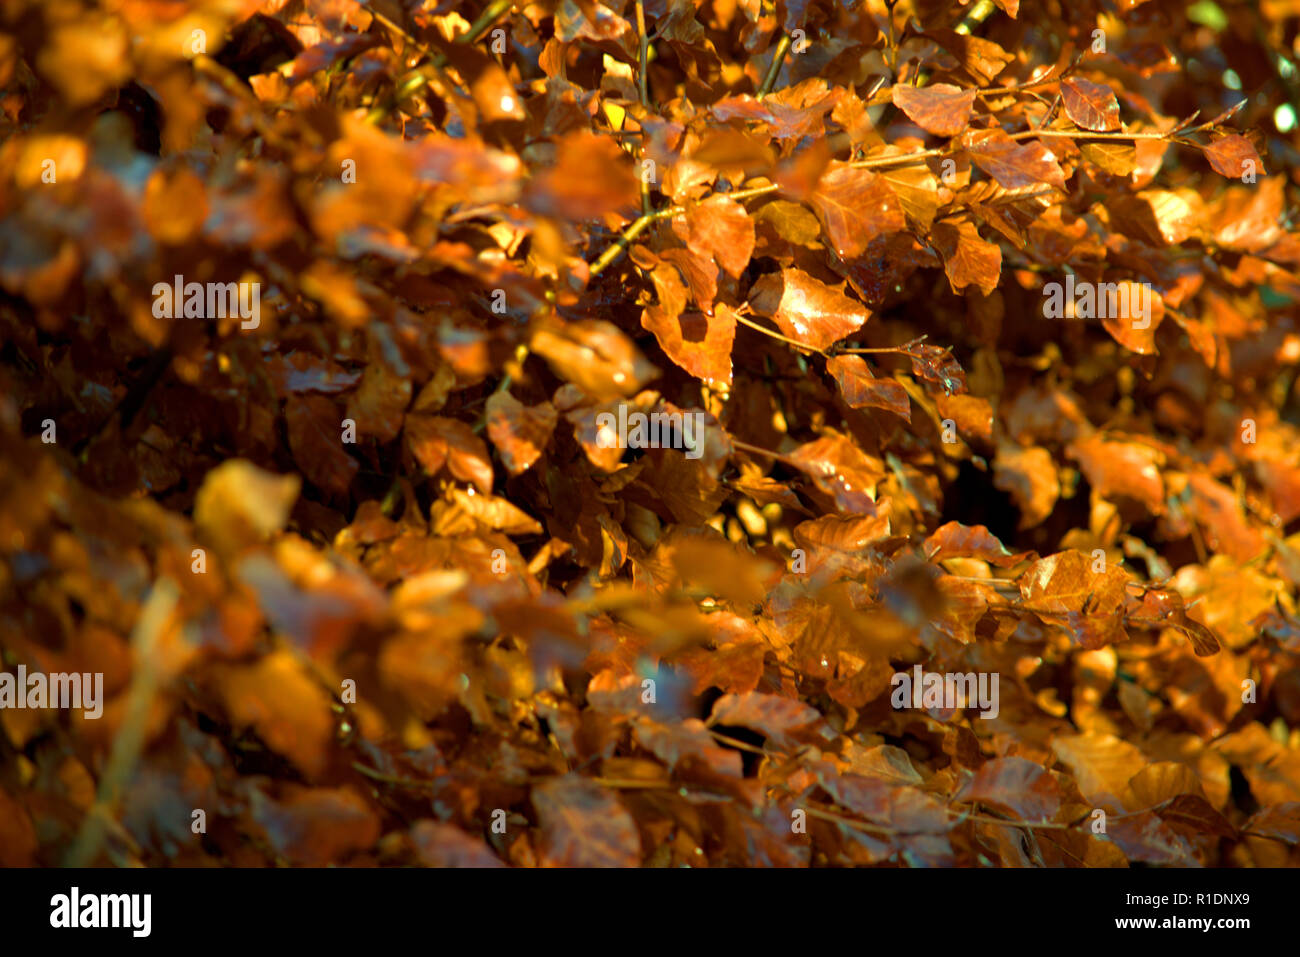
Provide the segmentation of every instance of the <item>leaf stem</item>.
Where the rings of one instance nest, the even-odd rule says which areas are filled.
[[[745,451],[765,456],[784,463],[799,469],[798,463],[788,456],[744,442],[732,436],[731,441],[733,447]]]
[[[753,321],[742,315],[736,314],[737,321],[749,327],[774,339],[781,341],[805,352],[819,354],[823,356],[828,355],[824,351],[799,342],[773,330],[767,328]]]

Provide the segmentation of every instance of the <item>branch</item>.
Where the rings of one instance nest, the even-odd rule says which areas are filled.
[[[134,774],[137,763],[146,743],[149,713],[160,681],[158,666],[158,646],[181,597],[180,588],[169,578],[161,578],[156,581],[137,618],[131,638],[134,669],[126,695],[125,714],[114,738],[93,805],[86,814],[66,861],[66,867],[90,867],[97,858],[107,831],[118,828],[114,816],[123,793]]]
[[[472,44],[482,37],[503,14],[510,10],[513,5],[513,0],[493,0],[473,24],[468,32],[455,41]]]
[[[734,448],[744,451],[764,456],[781,462],[795,468],[801,468],[798,464],[788,456],[744,442],[732,436],[730,440]]]
[[[755,97],[761,100],[770,92],[778,76],[792,42],[790,34],[786,33],[782,35],[776,47],[774,57],[762,82]]]
[[[639,60],[638,89],[640,101],[642,106],[649,110],[648,85],[648,39],[645,21],[644,0],[636,0],[635,5],[636,25],[638,33],[639,47]]]
[[[742,315],[737,312],[736,317],[737,321],[751,328],[772,338],[783,342],[803,351],[828,357],[827,353],[820,349],[815,348],[787,337],[782,334],[764,327]]]

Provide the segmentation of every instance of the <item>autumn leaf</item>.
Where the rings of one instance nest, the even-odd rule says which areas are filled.
[[[1024,529],[1039,524],[1051,514],[1059,498],[1060,488],[1055,462],[1048,451],[1040,447],[1021,448],[1010,446],[1001,446],[994,461],[994,486],[1009,493],[1021,512],[1020,525]]]
[[[482,840],[467,833],[452,825],[430,820],[420,820],[411,827],[411,839],[421,864],[428,867],[449,867],[494,868],[504,866],[502,862],[487,846]]]
[[[340,495],[346,493],[360,466],[344,449],[344,437],[347,426],[334,403],[322,396],[293,397],[289,399],[285,409],[289,441],[295,460],[306,477],[326,491]]]
[[[875,237],[904,229],[906,225],[902,207],[897,197],[886,181],[865,169],[858,169],[844,163],[832,162],[810,200],[822,223],[827,237],[836,254],[842,259],[851,259],[861,255]]]
[[[963,139],[963,146],[973,161],[1006,189],[1017,189],[1041,183],[1064,188],[1065,178],[1054,152],[1042,143],[1034,140],[1016,141],[1000,130],[968,133]]]
[[[881,170],[877,175],[885,180],[897,196],[907,217],[923,230],[928,230],[932,224],[939,207],[939,181],[926,165],[912,164]],[[876,155],[883,156],[901,155],[902,151],[892,147],[887,147]]]
[[[1024,559],[1026,553],[1012,554],[985,526],[979,525],[966,527],[956,522],[949,522],[939,528],[926,539],[922,546],[928,558],[936,562],[953,557],[975,557],[1001,567],[1009,567]]]
[[[978,286],[987,296],[995,289],[1000,279],[1002,256],[1000,247],[981,238],[974,224],[967,219],[956,223],[942,222],[935,225],[934,232],[936,245],[944,259],[945,270],[954,291],[959,291],[970,285]]]
[[[732,380],[732,346],[735,336],[736,318],[731,306],[719,303],[714,309],[712,297],[717,285],[712,285],[706,296],[706,306],[713,313],[686,312],[686,291],[678,269],[647,252],[636,256],[638,262],[651,270],[659,301],[642,312],[642,327],[653,332],[666,355],[689,373],[707,382],[729,384]],[[699,260],[691,254],[678,250],[668,252],[681,252],[688,271]],[[712,284],[712,276],[706,280]]]
[[[541,855],[544,866],[563,867],[601,867],[638,866],[641,856],[641,843],[635,822],[613,794],[574,774],[551,779],[532,788],[532,803],[538,814],[542,833]]]
[[[413,415],[407,417],[405,432],[406,444],[414,458],[428,474],[435,474],[445,466],[455,478],[472,483],[484,494],[490,494],[493,484],[493,471],[485,443],[465,423],[437,416]]]
[[[1119,107],[1114,93],[1109,87],[1078,77],[1065,77],[1060,84],[1060,91],[1063,108],[1071,120],[1084,129],[1101,132],[1119,129]]]
[[[911,414],[910,403],[904,388],[894,380],[875,377],[860,356],[847,355],[830,357],[827,361],[827,371],[831,373],[840,389],[846,403],[852,408],[874,407],[895,413],[910,422]]]
[[[951,54],[980,86],[991,85],[994,80],[1016,57],[991,40],[968,33],[947,29],[932,29],[927,31],[927,36],[931,37],[947,52]],[[1018,0],[1007,0],[1008,4],[1018,5]]]
[[[322,867],[344,860],[351,854],[366,851],[380,835],[380,825],[377,814],[359,794],[344,788],[322,788],[310,789],[293,787],[279,800],[272,800],[258,790],[253,791],[252,817],[270,845],[285,860],[301,866]]]
[[[242,460],[230,460],[221,464],[206,475],[196,497],[195,508],[195,523],[202,532],[226,551],[231,552],[264,540],[284,526],[301,484],[297,476],[276,476]]]
[[[324,772],[329,759],[328,745],[334,732],[330,698],[303,668],[291,652],[281,649],[250,665],[224,667],[216,671],[214,678],[230,719],[239,726],[251,728],[274,750],[291,760],[308,777],[318,777]]]
[[[1255,176],[1265,176],[1265,171],[1257,151],[1251,141],[1238,134],[1230,134],[1214,141],[1204,148],[1203,152],[1213,169],[1222,176],[1238,179],[1248,175]]]
[[[721,268],[731,276],[738,278],[748,264],[755,242],[754,223],[742,207],[723,196],[713,196],[704,202],[688,209],[686,216],[689,232],[689,244],[692,249],[714,259]]]
[[[1147,766],[1148,762],[1136,746],[1111,735],[1099,734],[1059,735],[1052,740],[1052,751],[1059,761],[1071,770],[1084,797],[1094,806],[1118,810],[1125,807],[1121,798],[1127,793],[1129,781]]]
[[[890,90],[893,103],[911,119],[928,132],[941,136],[950,137],[960,134],[969,123],[971,111],[978,92],[974,89],[963,90],[950,84],[938,83],[920,87],[895,84]]]
[[[806,733],[822,719],[820,713],[797,700],[756,692],[740,695],[725,695],[715,703],[709,721],[709,725],[736,725],[754,730],[770,740],[773,746],[783,750],[793,750],[797,745],[794,735],[801,732]]]
[[[533,333],[532,350],[547,359],[556,372],[599,401],[633,395],[655,376],[657,371],[645,358],[630,339],[610,323],[598,320],[587,320],[556,326],[544,325]]]
[[[1098,568],[1097,560],[1077,551],[1066,551],[1041,559],[1030,566],[1020,577],[1019,585],[1024,607],[1044,619],[1064,627],[1088,649],[1121,640],[1124,636],[1123,610],[1126,602],[1128,578],[1121,570],[1103,561]]]
[[[751,289],[751,304],[758,313],[772,317],[785,335],[816,349],[823,349],[857,331],[870,317],[870,311],[844,294],[841,290],[826,284],[797,268],[788,268],[777,274],[761,277]]]
[[[638,185],[626,156],[611,139],[579,130],[564,137],[556,145],[555,164],[533,180],[524,197],[525,204],[538,214],[575,219],[596,219],[607,212],[630,211],[635,207]]]
[[[870,515],[875,514],[874,490],[877,483],[885,474],[879,462],[866,455],[849,439],[843,436],[831,436],[801,445],[790,456],[792,463],[811,477],[819,490],[832,498],[840,509]]]
[[[981,765],[974,777],[965,783],[955,800],[962,801],[977,801],[1003,808],[1025,821],[1048,821],[1054,817],[1060,805],[1061,796],[1057,784],[1044,768],[1019,756],[993,759]]]
[[[537,461],[548,445],[558,417],[556,410],[548,401],[534,406],[524,406],[508,392],[499,391],[493,393],[486,403],[488,435],[512,476],[526,471]]]
[[[1110,440],[1100,434],[1095,434],[1071,443],[1068,449],[1070,456],[1078,461],[1081,469],[1096,493],[1104,497],[1123,496],[1143,503],[1152,514],[1161,514],[1165,508],[1165,487],[1159,470],[1165,459],[1158,449],[1135,442]]]

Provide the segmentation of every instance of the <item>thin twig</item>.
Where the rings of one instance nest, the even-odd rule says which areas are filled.
[[[709,728],[710,733],[715,739],[732,747],[741,750],[764,756],[768,756],[768,752],[763,749],[731,737]]]
[[[1029,129],[1010,134],[1010,138],[1014,140],[1036,137],[1053,137],[1073,139],[1107,139],[1131,141],[1136,140],[1169,140],[1173,138],[1167,133],[1109,132],[1097,132],[1086,130],[1053,130]]]
[[[792,466],[798,468],[798,463],[788,456],[760,447],[752,445],[736,438],[732,437],[730,442],[735,448],[745,451],[765,456]]]
[[[471,44],[475,42],[492,27],[498,18],[511,9],[514,0],[493,0],[473,24],[468,32],[456,41]]]
[[[889,836],[895,836],[905,833],[892,828],[871,824],[814,806],[802,807],[808,816],[836,823],[856,830]]]
[[[102,774],[94,804],[86,814],[75,842],[68,854],[67,867],[90,867],[98,856],[106,831],[114,824],[117,807],[145,744],[149,715],[159,680],[157,668],[159,640],[180,600],[180,590],[170,578],[162,578],[156,582],[136,621],[131,640],[133,673],[127,695],[125,715],[114,739],[105,769]]]
[[[607,248],[592,264],[589,271],[589,276],[594,277],[598,275],[613,262],[630,243],[653,222],[656,217],[656,213],[644,213],[620,234],[617,240]]]
[[[738,322],[770,337],[783,342],[806,352],[818,354],[823,356],[827,355],[824,351],[789,338],[782,334],[754,322],[743,315],[737,314],[735,318]]]
[[[770,92],[776,81],[792,42],[790,34],[785,33],[778,42],[773,59],[755,97],[761,100]]]
[[[639,61],[638,90],[641,104],[644,108],[649,109],[648,85],[648,38],[646,28],[644,6],[644,0],[636,0],[635,5],[636,24],[639,42]]]
[[[933,148],[912,153],[898,154],[888,156],[868,158],[852,161],[847,165],[859,169],[870,169],[921,164],[928,158],[941,156],[953,151],[945,148]]]
[[[354,769],[372,780],[392,785],[420,789],[429,789],[437,786],[435,781],[421,781],[414,779],[387,775],[361,763],[355,761],[350,764]]]

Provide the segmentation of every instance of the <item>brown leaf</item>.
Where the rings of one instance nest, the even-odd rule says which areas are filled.
[[[519,475],[531,468],[547,447],[558,418],[558,413],[550,403],[545,401],[535,406],[524,406],[507,391],[496,391],[489,398],[486,404],[488,435],[511,475]]]
[[[1125,638],[1123,613],[1127,600],[1127,575],[1109,562],[1097,571],[1092,556],[1073,550],[1046,557],[1032,564],[1018,579],[1024,607],[1044,620],[1066,628],[1086,648],[1096,648]]]
[[[1152,514],[1159,515],[1165,511],[1165,490],[1160,471],[1165,457],[1157,450],[1141,443],[1109,440],[1101,434],[1095,434],[1071,443],[1067,448],[1067,455],[1076,460],[1095,493],[1106,498],[1121,496],[1131,498],[1145,505]]]
[[[741,756],[738,751],[722,747],[714,739],[703,722],[694,718],[687,719],[678,724],[662,724],[642,718],[634,723],[634,734],[638,743],[647,750],[653,753],[669,767],[675,769],[685,758],[694,758],[717,774],[738,778],[742,776]],[[640,681],[636,684],[639,692]]]
[[[398,377],[382,362],[373,362],[366,366],[359,388],[348,397],[347,411],[349,418],[356,420],[358,433],[373,437],[381,443],[389,442],[400,433],[405,411],[411,402],[412,386],[410,379]]]
[[[1021,513],[1019,528],[1031,528],[1039,524],[1052,513],[1060,495],[1060,488],[1056,465],[1051,453],[1040,447],[1022,448],[1003,444],[994,460],[994,486],[1010,494]]]
[[[717,294],[718,267],[709,259],[700,257],[686,248],[672,248],[660,251],[657,259],[675,265],[698,308],[708,313],[712,312]],[[679,315],[685,308],[685,301],[677,308],[675,290],[678,279],[671,275],[671,271],[656,267],[653,255],[639,256],[640,247],[634,247],[632,257],[640,267],[651,269],[651,276],[659,296],[658,309],[668,315]],[[665,282],[671,287],[666,291]]]
[[[966,441],[976,441],[988,446],[993,444],[993,410],[989,401],[985,398],[968,394],[949,395],[945,393],[938,393],[934,397],[937,410],[942,419],[952,420],[956,427],[959,435]]]
[[[486,494],[472,495],[459,488],[451,488],[447,494],[461,510],[489,528],[503,532],[508,535],[540,535],[544,529],[537,521],[507,499]],[[438,531],[437,516],[434,516],[434,530]]]
[[[1113,91],[1108,87],[1077,77],[1067,77],[1061,81],[1060,88],[1063,108],[1070,119],[1082,128],[1098,132],[1113,131],[1120,127],[1118,102]]]
[[[828,514],[813,520],[803,522],[796,526],[793,532],[794,539],[800,546],[810,550],[825,549],[847,552],[856,552],[887,536],[889,531],[888,519],[878,516]]]
[[[748,264],[754,248],[755,240],[754,224],[743,207],[724,196],[716,195],[687,209],[686,218],[689,229],[689,245],[692,250],[707,257],[711,256],[718,265],[731,276],[739,278]]]
[[[911,417],[911,406],[905,389],[896,380],[876,378],[859,355],[832,356],[827,361],[827,370],[834,378],[846,403],[853,409],[868,407],[877,408],[892,412],[910,423]]]
[[[639,186],[627,155],[611,138],[584,131],[576,131],[565,136],[557,143],[555,164],[534,177],[525,193],[524,202],[533,212],[566,220],[597,219],[608,213],[635,214]]]
[[[1104,326],[1116,341],[1130,350],[1141,355],[1156,354],[1155,334],[1165,314],[1164,303],[1160,293],[1146,285],[1131,281],[1104,283],[1104,303],[1098,303]]]
[[[1137,166],[1137,151],[1133,144],[1110,141],[1094,141],[1080,144],[1080,151],[1085,159],[1106,172],[1117,176],[1128,177]]]
[[[947,395],[959,394],[968,391],[967,381],[963,369],[947,348],[922,342],[909,344],[903,351],[910,359],[913,373],[927,382],[941,387]]]
[[[1226,177],[1240,179],[1245,175],[1265,176],[1265,171],[1257,151],[1251,141],[1238,134],[1228,134],[1203,148],[1204,154],[1215,171]]]
[[[0,867],[30,867],[36,865],[36,853],[40,847],[32,821],[22,802],[0,789]]]
[[[921,87],[897,84],[890,89],[893,103],[918,125],[928,132],[941,136],[950,137],[960,134],[969,123],[971,111],[978,92],[974,89],[964,90],[950,84],[939,83]]]
[[[843,436],[828,436],[802,445],[789,455],[791,462],[810,476],[821,491],[832,498],[841,510],[874,516],[876,510],[873,496],[877,484],[886,474],[879,460],[866,455],[849,439]]]
[[[205,537],[224,551],[233,553],[247,546],[262,542],[283,528],[300,490],[301,480],[295,475],[277,476],[242,460],[232,458],[208,472],[196,496],[194,510],[195,524]]]
[[[544,867],[635,867],[641,863],[641,842],[636,823],[616,797],[590,781],[574,773],[550,779],[532,788],[532,803],[537,812],[542,832],[540,851]]]
[[[791,267],[762,277],[750,288],[751,304],[758,313],[772,317],[785,335],[814,348],[823,349],[857,331],[870,317],[870,310],[850,298],[839,289],[825,284],[799,269]]]
[[[1192,494],[1191,510],[1203,528],[1211,546],[1240,561],[1252,561],[1267,545],[1259,531],[1250,525],[1237,493],[1201,472],[1188,477],[1188,486]]]
[[[982,86],[988,86],[1016,57],[993,41],[948,29],[930,29],[926,35],[936,40],[943,49],[954,56],[965,70]]]
[[[486,445],[473,431],[470,426],[457,420],[434,416],[412,414],[407,417],[404,432],[407,448],[428,474],[433,475],[445,466],[453,476],[463,481],[473,483],[484,495],[490,495],[493,484],[493,470]]]
[[[1033,140],[1017,141],[1001,130],[970,132],[963,140],[964,147],[976,165],[1007,189],[1018,189],[1042,183],[1064,189],[1065,179],[1054,152],[1040,141]]]
[[[1300,844],[1300,802],[1291,801],[1262,809],[1252,816],[1241,829],[1245,833],[1256,834],[1293,844]]]
[[[1002,257],[1000,247],[981,238],[974,223],[966,219],[955,223],[945,222],[935,224],[933,232],[935,244],[943,258],[946,273],[954,292],[960,292],[970,285],[976,285],[986,295],[990,295],[997,286],[1000,278]]]
[[[410,830],[411,840],[420,863],[427,867],[474,868],[493,868],[504,867],[503,863],[480,838],[469,835],[454,825],[428,820],[416,821]]]
[[[346,861],[349,855],[370,848],[380,836],[379,818],[363,798],[349,789],[305,788],[290,785],[282,800],[271,800],[255,788],[252,793],[252,817],[278,855],[297,866],[322,867]]]
[[[531,343],[532,350],[546,359],[557,374],[600,402],[634,395],[658,374],[658,370],[645,359],[632,341],[613,324],[602,320],[583,320],[578,322],[542,324],[535,329]]]
[[[974,557],[1001,567],[1008,567],[1024,560],[1027,553],[1012,553],[983,525],[965,526],[957,522],[949,522],[941,526],[924,541],[922,547],[929,561],[937,562],[954,557]]]
[[[932,225],[939,206],[939,181],[925,164],[916,163],[882,170],[877,175],[887,183],[897,196],[907,217],[922,230],[928,231]],[[872,153],[872,157],[896,155],[904,152],[895,147],[887,146],[882,150]]]
[[[897,197],[886,181],[864,169],[856,169],[846,163],[832,162],[809,200],[822,222],[827,238],[840,259],[854,259],[861,255],[875,237],[904,229],[906,222],[902,207]]]
[[[249,665],[223,666],[215,671],[214,676],[231,723],[241,728],[252,728],[271,749],[291,760],[301,772],[311,778],[319,777],[326,769],[334,728],[330,696],[303,669],[294,653],[288,650],[278,650]]]
[[[695,311],[675,315],[657,306],[647,307],[642,314],[642,327],[654,333],[665,354],[684,370],[702,380],[730,385],[732,381],[732,351],[737,323],[733,310],[724,303],[718,303],[712,316]]]
[[[1117,810],[1124,807],[1121,799],[1127,792],[1129,781],[1149,763],[1137,747],[1112,735],[1100,734],[1058,735],[1052,740],[1052,750],[1059,761],[1071,770],[1085,799],[1095,806]]]
[[[1051,820],[1059,809],[1061,798],[1059,788],[1050,774],[1040,765],[1020,757],[1005,757],[984,762],[972,779],[968,780],[954,800],[961,801],[977,801],[993,805],[1011,812],[1023,821],[1038,822]]]
[[[822,720],[821,714],[815,709],[795,699],[757,692],[738,695],[725,695],[715,702],[708,724],[744,727],[762,734],[774,747],[791,752],[799,747],[796,735],[805,735]]]
[[[345,452],[343,440],[345,424],[334,403],[324,396],[310,395],[303,397],[291,396],[285,407],[289,444],[299,468],[308,479],[325,491],[338,495],[346,494],[359,468],[358,462]]]

